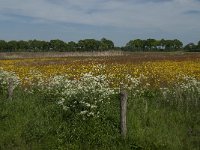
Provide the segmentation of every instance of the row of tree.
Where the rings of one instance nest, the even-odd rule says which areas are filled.
[[[128,42],[124,48],[125,50],[140,51],[162,51],[164,50],[171,51],[179,50],[183,47],[183,43],[180,41],[176,39],[174,40],[167,40],[163,39],[161,40],[149,39],[145,40],[137,39],[136,40],[132,40]]]
[[[18,41],[9,41],[7,42],[3,40],[0,40],[0,51],[20,52],[25,51],[33,52],[52,51],[102,51],[107,50],[114,49],[114,44],[112,41],[105,38],[103,38],[99,41],[94,39],[87,39],[81,40],[78,42],[77,43],[72,41],[68,43],[58,39],[54,40],[46,41],[35,40],[23,41],[24,40]]]
[[[162,40],[149,39],[145,40],[138,39],[134,40],[131,40],[127,43],[125,47],[123,47],[124,50],[133,51],[173,51],[182,50],[194,52],[200,52],[200,40],[196,46],[194,43],[190,43],[183,47],[183,43],[179,40],[178,39],[170,40],[160,39]]]
[[[194,43],[190,43],[185,46],[184,49],[184,50],[189,51],[196,52],[200,52],[200,40],[196,46]]]
[[[140,40],[142,39],[131,40],[123,47],[118,48],[114,46],[114,42],[105,38],[100,39],[102,40],[88,39],[81,40],[77,42],[72,41],[70,42],[65,42],[59,39],[47,41],[35,40],[24,41],[22,40],[18,41],[14,41],[14,40],[10,41],[0,40],[0,52],[20,52],[24,51],[33,52],[54,51],[103,51],[115,49],[120,49],[126,51],[175,51],[179,50],[194,51],[200,51],[200,40],[196,46],[194,43],[190,43],[183,47],[183,43],[179,40],[178,39],[170,40],[161,39],[161,40],[152,39]]]

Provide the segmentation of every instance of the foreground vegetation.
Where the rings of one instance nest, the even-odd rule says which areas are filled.
[[[4,94],[0,96],[1,100],[0,119],[1,117],[0,128],[0,148],[3,149],[56,149],[136,149],[163,149],[178,150],[182,149],[195,150],[199,150],[200,140],[200,128],[199,124],[200,120],[199,101],[199,93],[196,91],[190,93],[189,88],[187,93],[176,90],[175,96],[173,95],[169,95],[165,98],[158,90],[146,90],[136,96],[132,93],[129,93],[128,106],[128,134],[125,140],[121,139],[119,131],[119,99],[117,93],[111,96],[108,101],[99,105],[98,110],[100,112],[99,116],[91,116],[88,114],[84,114],[85,105],[78,103],[73,107],[71,106],[70,110],[63,109],[64,107],[58,104],[57,97],[53,97],[47,94],[35,92],[33,93],[22,92],[24,90],[16,89],[12,101],[7,99]],[[77,99],[69,98],[65,101],[66,103],[75,104],[74,102],[80,102],[88,98],[86,93],[85,94],[77,95]],[[195,105],[195,100],[198,100],[198,105]],[[88,99],[92,100],[93,96]]]
[[[176,56],[175,55],[169,56],[151,56],[149,53],[148,58],[135,56],[100,57],[92,58],[87,57],[81,58],[59,58],[4,60],[0,60],[0,134],[0,149],[106,149],[138,149],[189,150],[198,150],[200,147],[200,92],[199,59],[198,55]],[[128,93],[128,113],[127,115],[128,131],[126,139],[121,138],[119,128],[119,86],[122,84]],[[12,99],[7,99],[7,91],[9,84],[11,78],[13,82],[14,94]]]

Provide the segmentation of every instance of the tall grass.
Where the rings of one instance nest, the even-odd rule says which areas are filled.
[[[136,97],[130,97],[129,102],[128,116],[129,120],[129,136],[133,138],[137,144],[141,146],[144,149],[165,149],[180,150],[184,149],[189,150],[198,150],[200,147],[200,133],[199,135],[200,127],[200,114],[199,105],[195,105],[194,103],[197,99],[190,99],[192,95],[192,97],[196,97],[199,101],[200,96],[197,91],[186,94],[177,90],[174,90],[176,96],[167,95],[167,98],[162,96],[160,92],[156,90],[149,91],[145,91],[143,96],[135,98]],[[189,100],[189,107],[187,100]]]
[[[128,134],[125,140],[121,139],[119,131],[119,99],[118,94],[112,95],[110,98],[110,103],[100,108],[104,113],[103,115],[97,118],[91,117],[85,120],[74,112],[70,114],[57,104],[53,99],[42,93],[34,93],[34,94],[25,92],[21,89],[17,89],[16,88],[12,102],[6,99],[6,93],[0,93],[0,149],[10,149],[8,150],[17,149],[23,150],[32,149],[38,150],[41,149],[53,149],[91,149],[129,149],[178,150],[200,150],[200,115],[199,104],[193,104],[193,100],[199,100],[199,93],[195,91],[184,95],[185,92],[175,91],[177,94],[173,96],[169,94],[165,98],[160,91],[151,89],[143,91],[142,94],[136,95],[132,92],[129,92],[128,103]],[[184,102],[190,98],[191,102],[188,109],[188,103]],[[79,95],[83,97],[85,95]]]

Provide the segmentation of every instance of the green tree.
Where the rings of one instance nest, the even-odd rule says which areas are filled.
[[[126,47],[127,50],[138,51],[147,51],[157,49],[158,41],[157,41],[154,39],[140,40],[142,39],[138,39],[134,40],[131,40],[127,43],[125,47]]]
[[[125,45],[125,50],[134,50],[134,42],[135,41],[131,40]]]
[[[94,39],[83,39],[85,40],[80,40],[78,43],[78,48],[82,51],[94,51],[99,50],[100,45],[100,41],[98,41]]]
[[[194,43],[190,43],[188,44],[183,48],[187,51],[196,51],[197,47]]]
[[[76,42],[72,41],[71,41],[67,43],[67,51],[73,51],[71,52],[76,51],[77,51],[78,47],[78,44]]]
[[[154,39],[147,39],[145,43],[147,44],[145,45],[147,50],[151,50],[150,51],[154,49],[155,49],[156,45],[156,40]]]
[[[165,50],[170,51],[174,48],[173,40],[165,40]]]
[[[173,48],[176,50],[178,50],[182,48],[183,44],[182,42],[177,39],[174,39],[173,42]]]
[[[16,43],[18,43],[17,46],[18,44],[17,51],[26,51],[27,50],[29,46],[27,41],[26,41],[21,40]]]
[[[197,46],[200,51],[200,40],[197,45]]]
[[[43,51],[49,51],[50,47],[50,42],[46,41],[40,41],[40,49]]]
[[[7,42],[3,40],[0,40],[0,51],[3,52],[1,51],[6,51],[7,47]]]
[[[56,40],[52,40],[49,42],[50,50],[55,51],[65,51],[67,47],[67,44],[65,42],[58,39],[54,39]]]
[[[143,40],[139,39],[137,39],[133,41],[133,45],[134,49],[138,50],[140,50],[138,51],[143,50],[143,46],[144,44]]]
[[[125,49],[128,50],[135,51],[140,50],[144,50],[144,41],[139,39],[135,39],[137,40],[131,40],[126,44]]]
[[[164,50],[166,46],[166,42],[165,39],[161,39],[160,42],[160,50]]]
[[[29,40],[28,43],[28,51],[38,52],[41,51],[40,41],[35,39],[33,40]]]
[[[99,49],[102,50],[109,50],[114,48],[114,43],[112,41],[105,38],[102,38],[100,42],[100,44]]]
[[[13,51],[14,53],[17,49],[18,47],[18,42],[14,40],[11,40],[13,41],[9,41],[7,44],[7,47],[8,51]]]

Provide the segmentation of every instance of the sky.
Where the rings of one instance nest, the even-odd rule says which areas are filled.
[[[108,38],[114,42],[116,46],[124,46],[129,40],[138,39],[136,38],[145,39],[151,38],[160,39],[164,38],[167,39],[180,39],[185,44],[192,42],[197,43],[200,39],[200,0],[0,0],[0,39],[7,40],[29,40],[34,39],[43,40],[60,39],[66,42],[73,41],[78,41],[82,39],[93,38],[99,40],[104,37]]]

